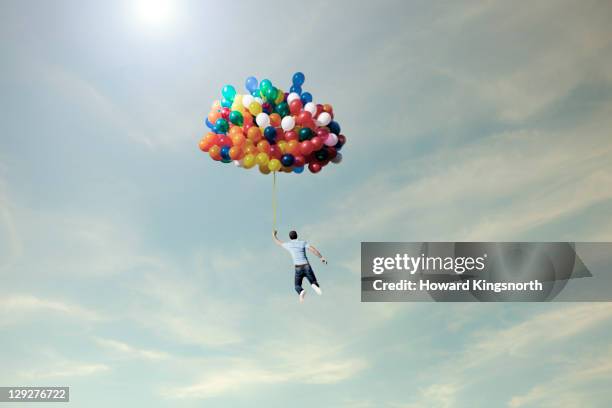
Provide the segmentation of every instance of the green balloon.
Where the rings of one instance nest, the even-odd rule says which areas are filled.
[[[224,98],[228,100],[233,101],[234,98],[236,94],[236,92],[235,88],[231,85],[225,85],[222,89],[222,94]]]
[[[260,83],[260,90],[265,93],[266,90],[270,88],[272,88],[272,84],[270,80],[268,79],[263,79]]]
[[[290,111],[289,112],[289,107],[287,103],[288,102],[283,101],[276,106],[276,112],[282,117],[289,115]]]
[[[236,111],[235,110],[230,112],[229,119],[231,123],[240,126],[242,126],[243,122],[243,115],[240,113],[242,112]]]
[[[313,134],[312,130],[309,128],[305,127],[299,130],[299,140],[302,141],[308,140],[312,138]]]
[[[229,124],[228,123],[225,119],[221,118],[220,118],[215,122],[215,126],[217,129],[218,130],[223,133],[227,132],[229,128]]]

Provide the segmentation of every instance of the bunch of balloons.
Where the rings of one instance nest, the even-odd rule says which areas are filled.
[[[271,80],[265,79],[260,82],[253,76],[248,77],[245,84],[248,94],[238,94],[232,85],[225,85],[221,91],[222,99],[214,102],[206,120],[206,125],[210,130],[199,142],[200,149],[208,153],[213,160],[237,165],[246,169],[250,169],[257,165],[261,173],[266,174],[279,171],[286,172],[303,173],[305,165],[313,173],[317,173],[329,163],[341,163],[342,157],[341,150],[346,141],[346,136],[342,135],[340,125],[334,119],[334,111],[330,104],[314,104],[312,94],[301,91],[305,78],[303,73],[297,72],[293,76],[289,93],[273,86]]]

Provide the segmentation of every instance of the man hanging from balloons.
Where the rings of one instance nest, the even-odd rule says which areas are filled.
[[[346,141],[346,136],[342,135],[340,125],[334,119],[334,112],[331,104],[315,104],[311,94],[302,90],[305,78],[303,73],[298,72],[293,75],[292,84],[288,93],[274,86],[270,80],[265,79],[260,82],[253,76],[247,78],[245,85],[248,93],[238,94],[232,85],[225,85],[221,90],[222,100],[215,100],[206,119],[206,125],[210,130],[199,142],[200,149],[208,153],[213,160],[225,163],[232,163],[245,169],[251,169],[257,165],[262,174],[273,174],[273,191],[275,195],[277,172],[302,174],[306,165],[312,174],[318,173],[331,162],[338,165],[342,160],[341,150]],[[275,198],[273,202],[274,224],[276,223]],[[296,266],[296,280],[298,274]]]

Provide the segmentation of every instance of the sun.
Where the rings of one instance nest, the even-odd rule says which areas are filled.
[[[175,1],[171,0],[136,0],[133,7],[135,18],[142,24],[153,27],[159,27],[168,25],[173,19],[175,15]]]

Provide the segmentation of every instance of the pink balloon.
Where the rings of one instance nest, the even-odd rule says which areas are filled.
[[[336,145],[338,141],[338,137],[333,133],[330,133],[325,141],[325,145],[330,146],[334,146]]]

